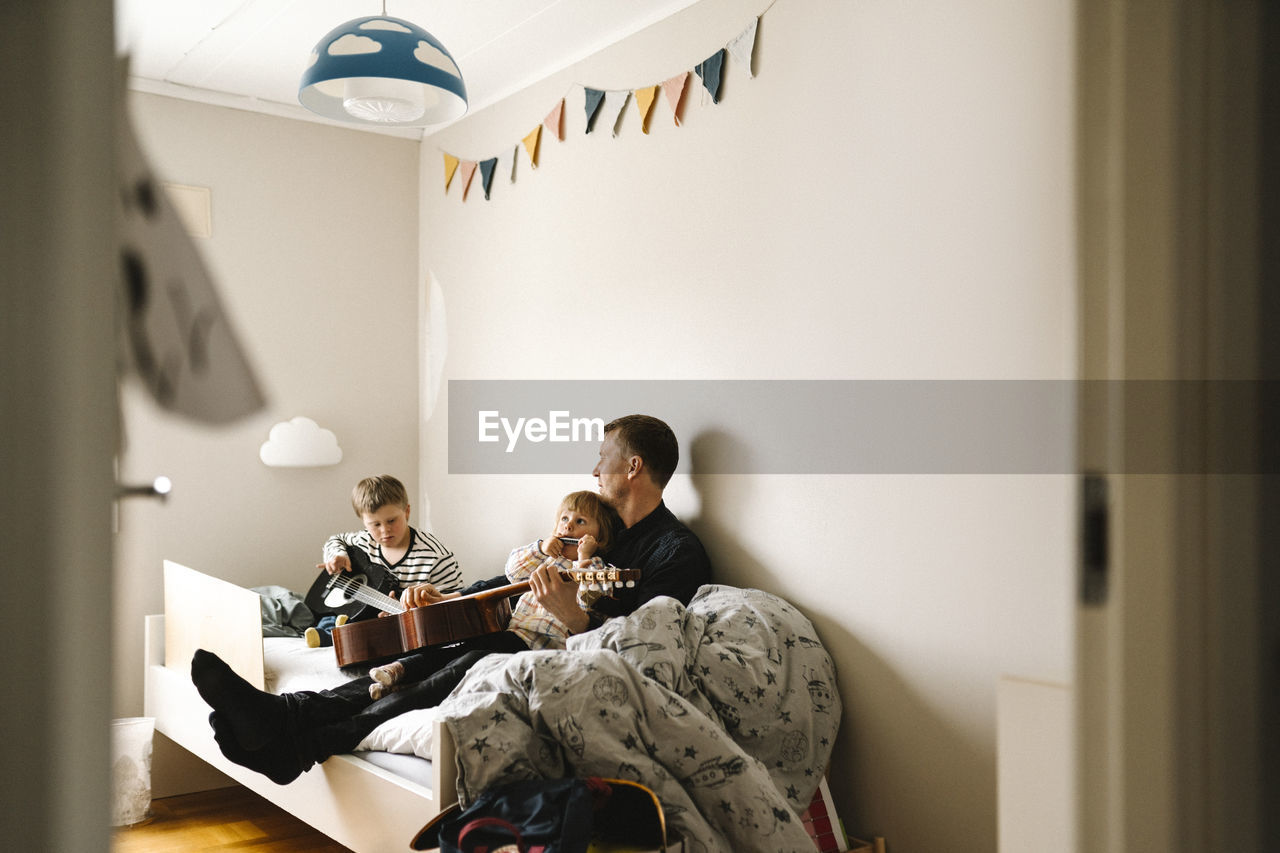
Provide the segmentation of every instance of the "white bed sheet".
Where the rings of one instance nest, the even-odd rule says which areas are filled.
[[[303,639],[270,637],[263,640],[266,691],[277,694],[300,691],[316,691],[330,688],[350,680],[351,676],[345,673],[337,666],[334,650],[330,647],[309,648]],[[437,709],[431,708],[401,714],[381,725],[362,741],[356,750],[412,755],[429,760],[431,756],[433,725]]]

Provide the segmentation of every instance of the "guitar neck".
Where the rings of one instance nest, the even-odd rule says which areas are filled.
[[[600,570],[575,570],[567,572],[563,571],[559,573],[562,580],[569,582],[577,582],[583,589],[608,591],[615,587],[633,587],[640,574],[639,570],[609,568]],[[482,601],[503,598],[522,594],[531,588],[530,581],[524,580],[476,593],[467,597]]]
[[[404,612],[405,608],[399,601],[354,578],[345,578],[336,575],[333,586],[342,590],[348,595],[364,604],[377,607],[381,610],[391,614],[398,614]]]

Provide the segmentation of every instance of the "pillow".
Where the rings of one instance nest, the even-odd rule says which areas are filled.
[[[425,708],[406,712],[383,723],[367,736],[357,747],[355,751],[380,751],[405,754],[413,754],[426,759],[431,759],[432,735],[439,708]]]

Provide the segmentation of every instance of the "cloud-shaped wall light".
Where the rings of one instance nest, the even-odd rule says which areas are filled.
[[[342,459],[342,451],[333,432],[320,426],[314,421],[305,417],[295,417],[289,421],[278,423],[271,428],[268,440],[260,446],[260,458],[264,464],[273,467],[318,467],[338,464]]]

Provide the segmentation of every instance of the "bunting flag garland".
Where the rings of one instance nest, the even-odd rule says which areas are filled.
[[[742,64],[747,71],[749,77],[754,77],[752,63],[759,18],[755,18],[745,30],[731,41],[727,47],[729,53],[735,61]]]
[[[563,116],[563,110],[566,99],[562,98],[552,111],[548,114],[543,123],[546,128],[560,141],[564,141]]]
[[[447,192],[455,172],[459,163],[459,159],[447,153],[444,154],[445,170],[445,191]]]
[[[462,185],[462,200],[465,202],[474,174],[477,164],[475,161],[462,161],[460,165]]]
[[[594,124],[600,107],[605,95],[605,91],[584,87],[585,93],[586,133],[591,133],[594,128]]]
[[[681,127],[691,71],[686,70],[657,84],[621,90],[603,90],[579,84],[584,94],[585,134],[592,133],[603,112],[614,137],[622,130],[627,103],[634,94],[643,134],[649,134],[659,88],[671,110],[674,126]],[[705,93],[702,102],[705,106],[707,95],[713,104],[718,104],[722,96],[726,59],[744,68],[749,78],[755,78],[754,53],[757,44],[760,20],[777,0],[772,0],[765,10],[752,19],[742,31],[724,46],[694,66],[693,71],[701,81]],[[561,97],[539,124],[511,149],[510,183],[515,183],[521,146],[525,150],[532,168],[537,170],[540,159],[543,127],[559,141],[565,140],[565,97]],[[457,172],[461,168],[462,202],[466,201],[477,166],[480,170],[485,198],[490,199],[493,176],[499,161],[497,156],[482,161],[465,160],[444,151],[445,189],[446,194]]]
[[[721,73],[725,52],[722,48],[706,60],[695,67],[695,71],[702,80],[704,87],[711,97],[713,103],[718,103],[721,85]]]
[[[680,107],[689,74],[687,71],[662,82],[662,89],[671,108],[675,125],[680,127]]]
[[[644,134],[649,134],[649,124],[653,105],[656,98],[659,87],[655,85],[647,88],[635,90],[636,103],[641,115],[641,127]]]
[[[525,148],[528,153],[532,167],[536,169],[538,165],[539,144],[541,135],[542,125],[538,125],[528,135],[524,137],[522,141]]]
[[[490,193],[494,172],[498,161],[498,157],[493,157],[478,164],[482,174],[482,185],[486,201],[490,198]]]

